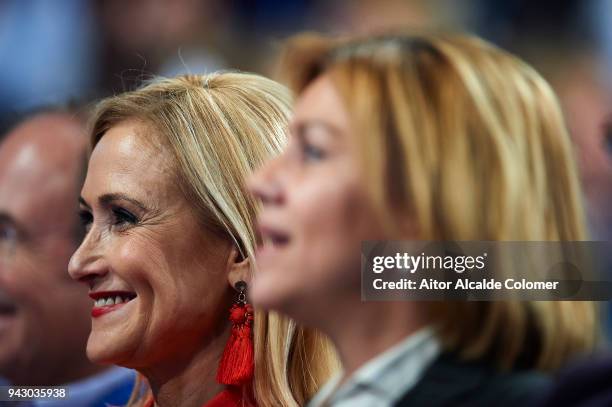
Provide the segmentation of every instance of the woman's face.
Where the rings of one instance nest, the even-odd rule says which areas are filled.
[[[329,312],[329,306],[343,299],[358,300],[360,296],[360,248],[362,240],[381,238],[381,229],[375,219],[361,179],[357,143],[347,112],[331,79],[324,75],[307,87],[296,103],[289,144],[283,154],[269,163],[254,176],[251,183],[251,191],[263,201],[263,209],[258,221],[264,244],[257,251],[258,272],[251,291],[252,300],[259,306],[277,309],[305,322],[321,317],[319,312]]]
[[[86,237],[70,261],[69,272],[74,279],[88,283],[94,304],[92,310],[92,328],[87,347],[88,356],[93,362],[117,364],[134,368],[152,366],[168,360],[179,361],[182,355],[187,358],[226,328],[225,319],[232,292],[227,275],[229,257],[233,251],[229,243],[206,232],[191,206],[174,181],[170,155],[165,149],[150,141],[154,133],[140,121],[125,121],[109,129],[93,150],[81,196],[81,216],[88,230]]]

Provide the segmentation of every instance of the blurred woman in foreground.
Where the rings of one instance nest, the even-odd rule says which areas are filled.
[[[298,95],[287,150],[260,170],[251,182],[251,189],[265,204],[258,223],[265,243],[256,256],[260,268],[251,293],[257,306],[278,310],[329,335],[338,350],[345,369],[312,400],[311,406],[511,405],[534,398],[548,382],[535,370],[554,371],[572,357],[590,349],[595,341],[595,315],[591,302],[361,302],[360,245],[363,240],[463,241],[468,240],[586,240],[580,189],[570,142],[557,101],[548,84],[523,61],[472,36],[422,35],[391,35],[335,42],[312,36],[300,36],[289,43],[284,64],[291,85]]]
[[[247,302],[254,269],[256,203],[245,190],[245,180],[255,168],[279,152],[285,141],[290,98],[285,87],[255,74],[221,73],[158,80],[140,89],[101,101],[96,111],[91,138],[92,151],[81,199],[81,216],[89,232],[71,260],[69,270],[72,277],[88,284],[94,304],[92,311],[92,330],[86,350],[91,361],[134,368],[146,377],[150,393],[135,389],[130,405],[185,406],[298,406],[311,396],[331,369],[329,348],[321,336],[275,314],[255,311]]]

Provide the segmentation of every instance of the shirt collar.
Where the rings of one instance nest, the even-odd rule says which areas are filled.
[[[353,397],[362,392],[368,392],[390,404],[397,400],[415,385],[429,366],[440,353],[440,346],[431,327],[425,327],[410,335],[405,339],[369,361],[357,370],[343,385],[337,388],[343,373],[336,374],[315,396],[308,407],[314,407],[322,405],[326,402],[331,405],[338,401]]]

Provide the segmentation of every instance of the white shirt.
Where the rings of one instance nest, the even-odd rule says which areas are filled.
[[[407,392],[417,384],[426,370],[440,353],[441,347],[435,336],[432,328],[426,327],[409,336],[404,340],[369,361],[357,370],[341,387],[337,388],[343,374],[339,373],[326,383],[306,406],[310,407],[392,407]]]

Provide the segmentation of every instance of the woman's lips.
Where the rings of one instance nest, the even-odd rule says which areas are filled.
[[[136,294],[132,292],[122,291],[102,291],[98,292],[89,293],[90,298],[94,299],[94,305],[91,312],[91,317],[96,318],[116,310],[122,307],[135,298],[136,298]]]
[[[290,239],[289,234],[279,229],[273,228],[269,226],[263,224],[259,224],[259,232],[263,242],[262,246],[269,246],[280,247],[285,246],[289,243]]]
[[[261,240],[258,246],[255,254],[258,263],[262,272],[266,269],[272,267],[276,263],[281,252],[287,248],[291,241],[290,235],[284,230],[275,226],[272,222],[260,220],[258,224],[258,230]]]
[[[107,313],[114,311],[125,304],[126,303],[121,303],[123,304],[119,304],[110,306],[99,307],[95,306],[92,308],[91,315],[94,319],[95,318],[99,317]]]

